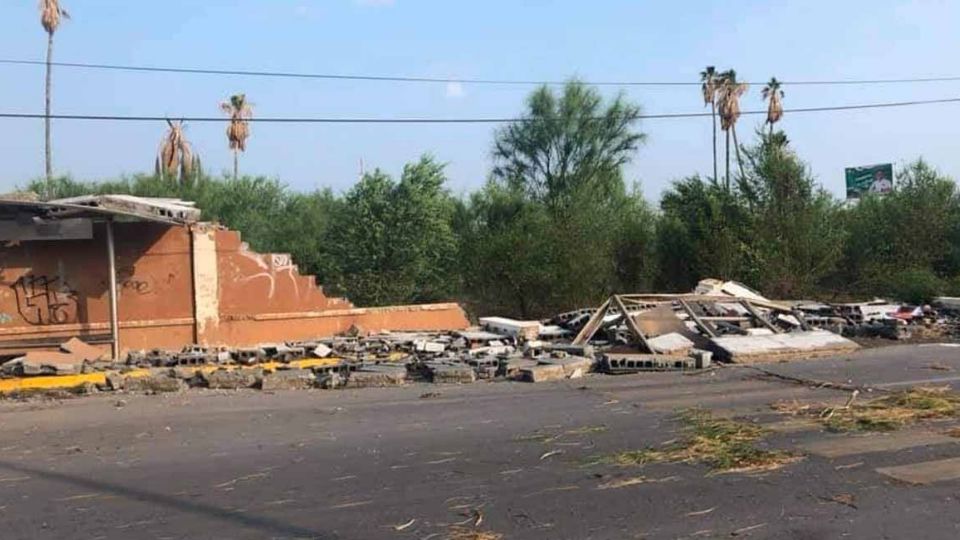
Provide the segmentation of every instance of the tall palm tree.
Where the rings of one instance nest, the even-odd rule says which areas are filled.
[[[178,180],[182,185],[191,182],[200,171],[200,164],[199,157],[194,154],[191,144],[187,141],[183,133],[184,125],[183,121],[172,121],[167,118],[168,130],[161,143],[156,160],[156,174],[162,178],[171,177]]]
[[[716,115],[716,100],[718,88],[718,74],[714,66],[708,66],[700,73],[702,94],[705,106],[709,104],[711,107],[712,129],[713,149],[713,177],[715,181],[718,175],[717,166],[717,138]]]
[[[247,102],[245,94],[237,94],[231,96],[228,101],[222,102],[220,106],[222,111],[230,116],[230,121],[226,132],[228,137],[229,147],[234,153],[234,180],[238,179],[238,157],[240,152],[244,152],[246,148],[246,139],[250,136],[249,121],[252,117],[252,105]]]
[[[45,171],[47,183],[47,189],[51,190],[52,176],[51,121],[50,117],[51,113],[52,62],[54,35],[63,19],[69,19],[69,15],[61,6],[59,0],[41,0],[39,4],[41,23],[48,36],[46,63],[45,96]]]
[[[768,123],[770,128],[770,134],[772,135],[775,123],[781,120],[784,113],[782,101],[784,94],[781,88],[781,83],[774,76],[762,90],[762,96],[764,100],[768,102],[768,106],[766,123]]]
[[[731,69],[720,74],[720,79],[718,95],[721,127],[726,133],[726,189],[730,188],[729,166],[730,154],[730,137],[732,133],[740,173],[743,174],[743,165],[736,133],[735,126],[741,115],[739,99],[749,89],[747,84],[738,82],[735,70]]]

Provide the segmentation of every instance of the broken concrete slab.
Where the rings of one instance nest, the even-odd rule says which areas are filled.
[[[314,349],[311,354],[318,358],[327,358],[333,354],[333,349],[330,347],[320,342]]]
[[[172,377],[184,380],[190,380],[196,378],[198,375],[199,371],[196,367],[182,366],[177,366],[170,369],[170,374]]]
[[[241,389],[254,387],[259,379],[263,377],[262,371],[249,369],[237,369],[231,370],[219,369],[214,371],[202,372],[201,377],[208,388],[215,389]]]
[[[648,339],[647,342],[652,351],[661,354],[687,354],[694,348],[695,343],[683,335],[679,333],[672,332]]]
[[[538,360],[539,365],[558,365],[563,368],[565,376],[572,379],[579,371],[579,377],[591,371],[595,362],[589,358],[573,356],[568,356],[559,358],[547,358]]]
[[[360,388],[383,387],[399,386],[405,384],[407,375],[405,370],[363,370],[350,373],[344,386],[348,388]]]
[[[816,356],[845,353],[858,349],[859,345],[846,338],[824,330],[811,330],[763,336],[721,336],[711,340],[723,360],[738,363],[746,363],[762,361],[778,361],[785,358],[801,356]]]
[[[488,331],[498,334],[528,340],[535,340],[539,335],[541,328],[541,323],[538,321],[523,321],[511,319],[503,317],[481,317],[479,320],[481,327]]]
[[[74,337],[60,345],[60,349],[65,352],[80,358],[84,361],[89,362],[93,362],[99,360],[105,356],[105,352],[98,348],[88,344],[76,337]]]
[[[453,365],[439,365],[431,367],[430,372],[431,381],[435,383],[442,383],[465,384],[476,382],[477,374],[475,368],[465,365],[461,366]]]
[[[264,391],[293,390],[311,388],[315,382],[315,376],[311,370],[303,369],[291,369],[289,370],[281,370],[263,375],[260,387]]]
[[[521,376],[521,372],[523,369],[533,367],[538,365],[537,361],[529,358],[517,357],[510,357],[500,360],[500,374],[509,378],[516,378]]]
[[[567,379],[567,374],[562,365],[552,364],[538,364],[538,365],[520,369],[521,380],[535,383],[556,380]]]
[[[183,380],[177,379],[161,373],[157,373],[146,376],[138,377],[120,375],[119,387],[126,391],[134,392],[163,393],[178,392],[186,389],[188,386]],[[111,380],[108,375],[108,381],[111,387],[117,389],[114,385],[117,380]]]

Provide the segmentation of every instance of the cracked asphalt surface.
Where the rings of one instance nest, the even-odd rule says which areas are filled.
[[[957,538],[960,534],[960,461],[960,446],[942,434],[952,422],[919,426],[900,436],[831,434],[775,413],[769,405],[778,400],[844,403],[847,392],[797,385],[762,377],[747,368],[724,368],[704,374],[654,373],[614,377],[595,374],[582,379],[532,385],[504,382],[341,391],[242,392],[192,391],[170,395],[105,394],[62,401],[0,401],[0,537],[6,539],[251,538],[386,539],[444,539],[455,527],[501,534],[504,539],[755,538]],[[675,410],[699,406],[720,415],[740,417],[769,426],[774,432],[762,444],[806,454],[804,459],[778,470],[755,474],[714,474],[699,464],[653,464],[635,468],[590,464],[599,456],[658,445],[676,438]],[[763,366],[786,375],[891,388],[960,383],[960,347],[930,344],[870,349],[842,357]],[[934,462],[938,476],[920,485],[900,481],[876,469],[912,466]]]

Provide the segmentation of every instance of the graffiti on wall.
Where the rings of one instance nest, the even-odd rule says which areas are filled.
[[[67,283],[58,276],[28,275],[20,277],[12,286],[17,300],[18,312],[25,322],[32,325],[52,325],[76,322],[77,316],[77,293],[71,289]]]
[[[297,276],[297,267],[289,254],[274,254],[262,255],[251,252],[245,249],[240,249],[239,254],[254,261],[263,271],[243,278],[241,283],[250,281],[256,279],[263,278],[267,280],[269,284],[268,298],[273,300],[276,289],[276,280],[279,275],[283,274],[287,276],[291,282],[293,287],[295,296],[299,297],[300,293],[296,278]]]
[[[155,289],[153,277],[136,275],[134,267],[118,269],[117,275],[119,288],[124,292],[134,293],[142,295],[151,294]]]

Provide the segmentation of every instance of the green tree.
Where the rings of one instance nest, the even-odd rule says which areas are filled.
[[[356,303],[362,305],[380,305],[449,299],[455,292],[457,279],[453,272],[457,243],[452,226],[454,203],[445,188],[444,165],[424,156],[418,163],[406,165],[398,183],[380,170],[365,175],[346,195],[337,219],[330,229],[329,240],[333,256],[337,263],[337,286]]]
[[[946,282],[955,280],[960,272],[960,199],[955,182],[932,167],[921,158],[902,168],[897,176],[896,189],[886,196],[868,194],[844,212],[843,223],[849,236],[842,270],[836,280],[836,286],[863,294],[890,295],[914,299],[944,292]],[[905,282],[914,283],[924,282],[923,292],[906,291],[903,286]]]
[[[460,243],[468,266],[464,291],[484,311],[533,317],[549,315],[558,310],[595,305],[605,294],[641,286],[648,281],[653,217],[638,191],[627,192],[622,170],[646,136],[635,129],[640,109],[619,95],[606,103],[597,91],[577,82],[568,83],[559,96],[547,88],[540,88],[530,96],[524,118],[498,131],[494,145],[495,169],[485,189],[471,197],[466,240]]]
[[[621,93],[607,104],[597,91],[577,81],[571,81],[565,85],[559,96],[546,86],[539,88],[527,100],[527,110],[522,121],[511,123],[498,132],[495,138],[493,154],[495,162],[493,177],[519,187],[533,199],[549,201],[564,197],[586,183],[609,181],[608,189],[616,191],[622,166],[629,162],[646,136],[634,129],[641,108],[628,102]]]
[[[746,278],[766,293],[778,298],[795,298],[815,292],[829,275],[834,272],[842,254],[845,235],[839,224],[839,206],[827,192],[817,186],[807,167],[790,148],[786,137],[780,132],[769,134],[758,129],[759,144],[746,150],[748,166],[739,183],[739,191],[750,217],[745,243],[750,247]]]

